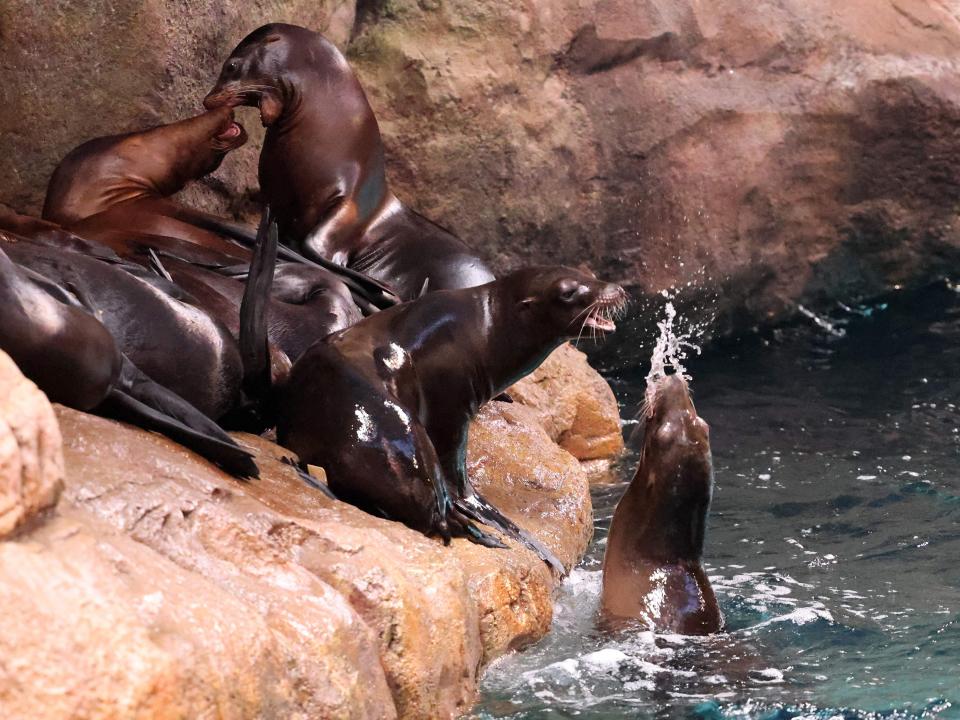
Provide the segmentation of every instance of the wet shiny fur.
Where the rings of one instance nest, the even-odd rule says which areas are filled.
[[[676,374],[659,379],[651,406],[647,408],[641,459],[630,485],[617,506],[609,532],[604,559],[601,609],[604,625],[615,627],[635,623],[653,631],[697,635],[717,632],[723,628],[723,617],[702,564],[706,522],[712,495],[713,475],[708,426],[696,413],[685,380]]]
[[[293,368],[278,410],[278,441],[296,452],[302,462],[324,466],[333,492],[371,511],[378,511],[421,531],[446,537],[464,534],[482,543],[491,541],[471,525],[474,520],[495,526],[534,548],[550,563],[559,566],[550,553],[506,519],[474,492],[465,469],[468,424],[481,406],[537,367],[556,346],[588,329],[607,331],[615,328],[609,316],[626,302],[623,290],[575,269],[559,267],[528,268],[476,288],[440,291],[374,315],[312,347]]]
[[[262,192],[278,220],[282,240],[310,258],[323,258],[361,271],[390,285],[406,301],[424,292],[476,286],[494,279],[487,265],[457,237],[402,204],[388,189],[385,173],[384,149],[376,119],[358,80],[343,55],[320,34],[293,25],[271,24],[254,31],[237,46],[222,68],[218,82],[203,102],[208,108],[241,105],[258,106],[267,131],[260,159],[259,176]]]

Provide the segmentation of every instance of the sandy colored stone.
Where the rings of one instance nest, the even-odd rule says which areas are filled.
[[[542,425],[552,439],[579,460],[588,463],[590,477],[602,476],[598,469],[606,467],[623,452],[624,445],[620,423],[619,407],[610,387],[600,374],[590,366],[585,355],[570,344],[564,344],[555,351],[535,370],[512,387],[508,392],[515,401],[535,409]]]
[[[67,718],[139,718],[146,719],[283,717],[302,718],[297,690],[286,673],[285,658],[263,617],[199,575],[183,570],[143,545],[117,533],[87,515],[68,510],[27,535],[0,544],[0,714],[7,720],[39,720]]]
[[[45,395],[30,381],[26,379],[7,354],[0,350],[0,539],[22,526],[39,513],[57,504],[62,487],[63,463],[60,432],[51,406]]]
[[[467,576],[451,549],[400,524],[374,517],[346,504],[329,500],[306,486],[278,459],[286,454],[282,449],[260,438],[241,436],[256,449],[262,471],[261,480],[249,484],[244,490],[287,520],[272,533],[296,558],[297,562],[342,594],[377,635],[381,662],[400,718],[444,718],[460,716],[473,702],[482,652],[477,604],[470,594]]]
[[[543,541],[569,569],[581,558],[592,536],[592,507],[587,479],[577,459],[554,443],[540,424],[536,411],[520,404],[493,401],[483,407],[470,429],[468,449],[468,473],[479,492],[517,523]]]
[[[67,482],[65,500],[93,514],[188,571],[206,579],[248,606],[247,611],[263,619],[283,660],[284,678],[304,717],[343,718],[391,718],[397,716],[379,657],[377,640],[370,626],[354,611],[349,600],[298,561],[285,539],[290,520],[271,511],[244,491],[250,486],[235,480],[170,441],[106,420],[62,408],[58,409],[66,439]]]

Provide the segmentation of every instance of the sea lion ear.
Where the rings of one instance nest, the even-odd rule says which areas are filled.
[[[264,44],[267,44],[281,40],[282,36],[278,34],[271,34],[264,39]]]
[[[537,297],[533,296],[529,296],[520,300],[518,304],[522,307],[526,307],[536,302]]]

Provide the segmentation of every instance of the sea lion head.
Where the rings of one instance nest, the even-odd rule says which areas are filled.
[[[306,265],[291,263],[286,263],[277,268],[271,293],[276,300],[299,306],[309,306],[315,315],[326,317],[331,333],[349,327],[362,319],[362,314],[354,301],[348,288],[340,279],[328,271]]]
[[[114,154],[130,164],[131,177],[148,177],[162,194],[168,195],[178,191],[188,182],[212,173],[219,167],[227,153],[245,144],[248,137],[242,125],[235,121],[232,107],[223,106],[193,117],[126,136]]]
[[[306,28],[282,23],[272,23],[261,27],[251,33],[239,43],[224,64],[216,84],[203,101],[206,108],[243,105],[259,108],[263,125],[267,127],[273,125],[295,98],[303,75],[330,80],[352,74],[343,56],[336,47],[321,35]]]
[[[616,331],[614,319],[626,306],[628,295],[621,286],[599,280],[590,272],[562,266],[528,268],[514,273],[509,283],[516,291],[519,312],[527,317],[536,316],[538,322],[563,338],[575,338],[586,332],[592,335]]]
[[[713,491],[713,474],[708,425],[696,412],[686,380],[679,374],[663,376],[652,387],[644,412],[645,423],[640,461],[631,485],[631,491],[637,490],[644,499],[639,505],[642,517],[636,518],[644,555],[660,560],[699,559],[702,553],[706,520]]]

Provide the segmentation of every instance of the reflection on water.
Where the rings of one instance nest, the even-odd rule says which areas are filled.
[[[589,555],[565,583],[557,599],[554,631],[529,651],[500,659],[486,674],[475,718],[806,718],[915,717],[960,718],[960,293],[945,284],[924,291],[865,308],[842,308],[824,320],[845,332],[826,332],[816,323],[726,345],[689,362],[698,411],[710,423],[717,482],[707,544],[707,568],[728,622],[729,633],[707,638],[687,638],[639,632],[604,637],[594,629],[605,533],[624,484],[595,491],[596,535]],[[646,367],[609,376],[629,419],[642,401]],[[627,458],[621,475],[627,480],[635,460]]]

